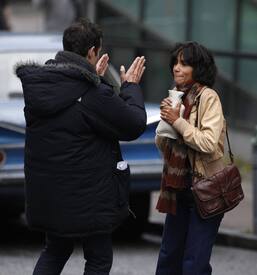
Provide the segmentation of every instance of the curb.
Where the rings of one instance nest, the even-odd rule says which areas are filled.
[[[237,231],[229,229],[220,228],[218,234],[217,238],[216,243],[225,246],[230,246],[237,247],[245,249],[257,250],[257,235],[246,233],[244,233]]]
[[[244,249],[257,250],[257,235],[245,233],[241,233],[241,232],[229,229],[221,228],[220,227],[216,241],[216,244],[224,246],[236,247]],[[160,237],[162,236],[163,226],[163,224],[157,223],[149,223],[146,228],[147,233]]]

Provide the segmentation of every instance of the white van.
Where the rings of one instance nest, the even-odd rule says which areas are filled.
[[[32,61],[42,63],[42,64],[47,60],[54,57],[57,51],[62,49],[62,39],[61,35],[54,35],[48,34],[44,35],[40,34],[20,34],[4,33],[0,35],[0,99],[5,99],[14,97],[18,97],[22,96],[22,90],[21,83],[14,73],[14,66],[19,62],[26,62]]]

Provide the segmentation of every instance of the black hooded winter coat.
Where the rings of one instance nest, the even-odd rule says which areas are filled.
[[[127,203],[121,203],[119,188],[119,179],[129,173],[128,169],[122,172],[116,169],[116,163],[120,160],[118,140],[134,140],[143,133],[146,123],[146,116],[142,94],[139,85],[126,82],[121,86],[121,91],[119,95],[115,94],[112,87],[103,81],[97,76],[94,68],[79,55],[64,51],[57,54],[55,59],[47,61],[45,65],[31,64],[18,65],[15,72],[22,82],[25,104],[24,112],[26,121],[25,158],[24,162],[25,178],[26,212],[27,221],[31,228],[64,236],[85,236],[98,233],[111,233],[128,214]]]

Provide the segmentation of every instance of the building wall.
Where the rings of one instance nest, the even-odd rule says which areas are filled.
[[[142,1],[138,0],[109,0],[114,4],[135,19],[142,20],[148,26],[159,32],[160,34],[174,42],[189,40],[196,40],[217,53],[216,60],[219,70],[226,78],[237,82],[244,87],[250,92],[257,95],[257,79],[255,75],[257,70],[257,59],[241,58],[236,61],[235,57],[219,55],[219,51],[233,52],[235,51],[248,52],[257,54],[257,1],[255,0],[190,0],[146,0]],[[140,14],[140,4],[144,3],[144,10]]]

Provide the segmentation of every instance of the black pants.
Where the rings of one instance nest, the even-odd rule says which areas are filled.
[[[45,247],[42,251],[34,270],[33,275],[54,275],[61,274],[64,266],[68,260],[73,251],[74,247],[74,239],[70,238],[59,237],[51,234],[46,234],[46,243]],[[84,257],[86,261],[84,271],[84,275],[108,275],[110,271],[112,265],[113,255],[111,235],[109,234],[94,235],[82,239]]]

